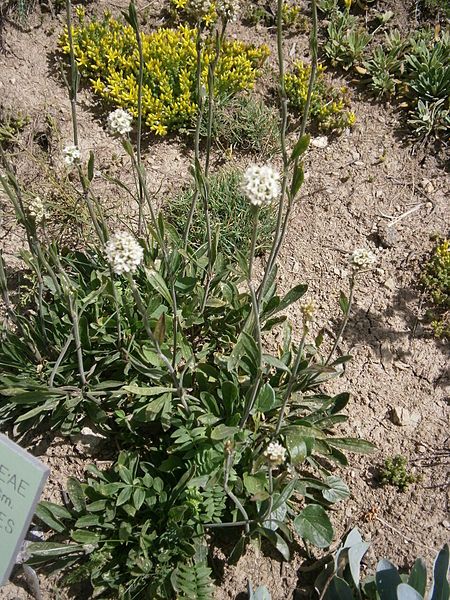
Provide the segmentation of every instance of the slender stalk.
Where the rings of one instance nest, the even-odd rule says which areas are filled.
[[[73,334],[70,334],[67,339],[55,363],[49,378],[48,383],[48,387],[53,387],[54,381],[57,371],[63,360],[67,352],[70,345],[74,339]]]
[[[311,101],[317,73],[318,57],[317,28],[318,28],[317,17],[317,11],[316,0],[312,0],[311,6],[312,12],[312,21],[313,25],[311,35],[311,69],[308,87],[307,96],[303,113],[299,136],[299,139],[303,137],[305,133],[310,111]],[[283,241],[285,237],[290,216],[295,199],[290,197],[287,207],[278,241],[272,259],[272,267],[275,262],[280,252]],[[293,173],[298,169],[300,157],[295,158]]]
[[[75,306],[73,300],[70,290],[68,290],[67,295],[69,303],[69,309],[72,322],[72,326],[73,336],[75,342],[75,346],[79,373],[82,389],[87,385],[86,374],[84,368],[83,353],[81,341],[80,336],[79,323],[77,311]]]
[[[323,366],[328,366],[336,350],[344,332],[348,322],[353,302],[354,296],[355,278],[355,274],[353,271],[350,278],[350,283],[349,296],[346,310],[344,316],[337,334],[333,345]]]
[[[200,133],[204,110],[204,94],[202,93],[201,74],[201,58],[202,54],[201,31],[201,22],[198,20],[197,25],[196,50],[196,93],[198,108],[195,133],[194,136],[194,148],[195,164],[194,169],[200,162]],[[184,234],[184,249],[187,249],[190,230],[200,190],[197,185],[193,196]]]
[[[259,207],[255,207],[253,217],[253,226],[249,258],[249,266],[247,283],[250,291],[252,306],[252,312],[255,322],[254,330],[258,349],[259,363],[257,367],[257,371],[250,395],[246,404],[244,412],[239,425],[242,430],[245,425],[253,407],[262,382],[262,352],[263,352],[261,335],[260,312],[260,307],[253,283],[253,269],[254,257],[258,232],[259,216]]]
[[[224,477],[224,489],[226,493],[233,502],[242,515],[244,519],[244,524],[246,533],[249,533],[249,519],[248,514],[240,501],[231,490],[228,485],[229,477],[231,470],[233,453],[228,451],[227,457],[225,462]]]
[[[301,341],[298,348],[296,358],[283,398],[283,402],[278,418],[277,425],[275,430],[274,437],[277,437],[279,434],[283,423],[284,417],[286,410],[298,372],[299,367],[303,354],[304,346],[308,328],[304,325]]]
[[[75,59],[74,52],[72,29],[72,20],[71,15],[72,9],[71,4],[71,0],[66,0],[66,19],[67,23],[69,47],[70,65],[70,71],[71,79],[70,84],[68,84],[70,104],[71,106],[71,113],[73,129],[73,144],[78,147],[78,127],[76,107],[78,87],[78,70]]]
[[[281,194],[274,240],[258,294],[259,300],[263,297],[269,276],[275,264],[285,238],[290,216],[295,199],[289,194],[285,212],[284,207],[289,174],[289,159],[286,146],[287,108],[288,101],[285,86],[285,73],[283,51],[282,18],[282,8],[283,0],[278,0],[277,17],[277,43],[279,70],[279,83],[281,126],[281,145],[284,169]],[[305,133],[310,110],[311,100],[317,72],[317,13],[316,0],[312,0],[312,19],[311,48],[311,69],[307,97],[303,114],[299,138],[301,138]],[[299,164],[299,157],[294,161],[293,174],[297,171]]]
[[[311,69],[309,82],[307,96],[303,113],[299,137],[300,138],[305,134],[310,110],[312,95],[315,83],[318,63],[318,42],[317,38],[318,24],[316,0],[311,0],[312,29],[310,42],[311,56]]]
[[[206,528],[220,528],[225,527],[223,528],[234,527],[240,527],[244,526],[248,527],[250,524],[257,523],[257,521],[255,520],[246,520],[244,521],[227,522],[223,523],[209,523],[202,525]]]
[[[142,161],[141,150],[142,124],[142,105],[143,83],[144,61],[142,41],[137,18],[135,19],[135,31],[137,44],[138,48],[139,58],[138,89],[138,106],[137,129],[137,137],[136,150],[138,170],[141,170]],[[143,231],[144,219],[143,213],[144,203],[143,182],[139,179],[138,199],[139,205],[138,228],[138,235],[141,236]],[[134,0],[132,0],[135,14],[137,14],[134,4]]]

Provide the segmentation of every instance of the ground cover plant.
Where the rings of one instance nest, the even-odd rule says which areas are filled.
[[[253,225],[252,215],[248,210],[248,202],[242,189],[242,173],[237,170],[228,170],[219,173],[210,178],[209,206],[211,225],[213,229],[220,227],[221,234],[218,241],[218,250],[231,258],[235,257],[236,248],[244,248],[251,236]],[[176,197],[170,199],[165,208],[168,219],[182,236],[183,231],[183,225],[187,220],[195,188],[192,187]],[[259,256],[269,249],[276,220],[276,214],[273,207],[266,207],[262,210],[255,250],[255,254]],[[198,247],[202,245],[206,232],[206,224],[202,208],[197,206],[194,215],[191,230],[191,242],[194,247]]]
[[[434,250],[431,257],[424,267],[421,280],[426,294],[433,305],[433,309],[429,310],[429,318],[436,336],[444,338],[450,336],[450,243],[448,239],[440,241]]]
[[[324,75],[325,69],[324,65],[318,63],[314,86],[309,99],[309,83],[311,75],[311,65],[306,64],[302,61],[297,61],[292,72],[287,73],[285,79],[286,92],[292,108],[296,109],[302,113],[309,102],[310,106],[311,116],[319,130],[327,132],[342,132],[346,127],[350,127],[356,122],[356,116],[352,111],[348,110],[349,106],[347,91],[345,87],[340,90],[327,82]]]
[[[289,216],[304,179],[302,160],[310,141],[305,129],[309,107],[305,107],[300,136],[292,151],[285,149],[286,99],[281,75],[281,149],[285,166],[281,175],[270,165],[250,165],[240,178],[240,201],[247,199],[246,238],[236,239],[223,227],[229,245],[222,254],[220,223],[213,223],[215,185],[221,186],[223,202],[238,191],[236,174],[229,180],[214,179],[210,171],[213,109],[220,69],[220,42],[211,63],[209,40],[198,40],[197,83],[208,64],[208,91],[198,96],[193,191],[182,229],[172,226],[152,205],[142,164],[140,138],[144,115],[144,51],[139,54],[137,145],[130,143],[133,115],[119,108],[108,115],[108,128],[121,140],[135,174],[139,220],[136,231],[111,232],[92,188],[96,156],[83,157],[79,148],[76,109],[78,73],[77,37],[67,36],[71,70],[67,79],[71,99],[74,141],[63,150],[66,167],[79,177],[79,194],[89,213],[97,240],[80,251],[64,250],[40,233],[46,209],[38,197],[30,205],[4,151],[1,182],[29,242],[24,256],[29,282],[26,312],[17,311],[10,297],[5,266],[0,260],[0,283],[8,317],[1,330],[0,422],[19,438],[44,426],[67,436],[88,429],[118,443],[112,466],[102,472],[92,464],[84,481],[69,479],[66,506],[42,501],[36,516],[51,530],[46,541],[29,544],[30,563],[65,568],[68,583],[87,579],[98,597],[210,598],[211,577],[207,562],[207,536],[218,527],[231,527],[239,532],[231,560],[239,558],[251,538],[265,538],[288,561],[293,530],[306,541],[321,548],[331,545],[334,530],[326,511],[350,495],[345,482],[333,472],[333,465],[347,465],[347,452],[373,452],[373,443],[339,434],[338,427],[349,418],[342,412],[350,398],[346,392],[331,397],[320,388],[326,381],[340,376],[349,357],[335,355],[351,311],[353,292],[360,275],[373,267],[375,256],[361,248],[350,257],[350,295],[341,294],[342,322],[330,349],[322,351],[323,333],[311,336],[314,308],[310,301],[301,305],[302,325],[298,342],[283,312],[303,297],[308,287],[300,282],[282,296],[277,294],[277,258],[288,226]],[[254,283],[254,262],[260,231],[269,249],[259,287]],[[283,324],[283,342],[275,352],[265,349],[266,335]],[[200,129],[205,105],[209,108],[205,154],[200,151]],[[125,17],[136,40],[141,36],[133,3]],[[200,204],[205,231],[193,227]],[[222,17],[222,36],[229,17]],[[276,222],[269,216],[273,206]],[[283,44],[281,25],[278,43]]]
[[[352,69],[354,73],[360,76],[378,98],[391,100],[406,111],[406,120],[417,138],[424,140],[432,137],[443,140],[447,140],[450,124],[449,100],[450,90],[449,34],[445,28],[421,27],[407,34],[402,34],[396,29],[386,30],[393,13],[388,11],[384,13],[376,13],[377,25],[371,31],[360,16],[350,13],[350,6],[340,7],[335,1],[321,3],[322,9],[329,18],[323,50],[325,55],[335,66],[340,65],[345,71]]]
[[[138,93],[139,51],[143,53],[142,94],[142,117],[152,132],[158,135],[164,135],[170,130],[175,130],[189,123],[197,112],[196,87],[196,72],[199,30],[183,25],[176,29],[161,29],[149,34],[143,34],[140,48],[132,27],[117,20],[107,13],[102,20],[85,23],[83,13],[80,9],[80,24],[72,30],[73,48],[80,74],[88,78],[94,91],[111,104],[126,109],[136,118],[138,111]],[[266,46],[255,47],[236,40],[222,43],[215,68],[215,90],[218,95],[229,97],[241,90],[252,89],[261,67],[268,54]],[[211,38],[203,51],[200,78],[203,85],[207,85],[209,64],[215,59],[215,47]],[[64,35],[61,42],[63,51],[67,53],[70,49],[68,36]]]

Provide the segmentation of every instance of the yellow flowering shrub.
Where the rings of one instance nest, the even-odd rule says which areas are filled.
[[[142,44],[145,64],[144,68],[142,105],[144,121],[155,134],[164,135],[170,130],[176,130],[190,122],[197,111],[195,94],[197,53],[196,48],[197,31],[184,25],[176,29],[159,29],[151,33],[142,33]],[[135,34],[131,26],[122,23],[106,13],[103,19],[85,23],[81,15],[80,25],[73,28],[74,53],[81,76],[88,77],[94,91],[113,105],[127,109],[133,116],[137,115],[139,56]],[[269,51],[266,46],[255,46],[234,40],[229,42],[224,42],[216,71],[216,94],[231,96],[241,90],[252,89]],[[214,48],[212,44],[204,50],[202,80],[206,87],[208,66],[214,55]],[[62,52],[69,53],[67,31],[61,38]]]
[[[349,102],[346,96],[346,88],[335,88],[325,80],[325,66],[318,63],[317,75],[311,99],[311,117],[316,123],[319,129],[326,131],[341,131],[345,128],[353,125],[356,119],[355,114],[349,110]],[[311,66],[300,61],[296,61],[293,72],[287,73],[285,77],[285,87],[291,106],[301,111],[304,109],[307,97]]]

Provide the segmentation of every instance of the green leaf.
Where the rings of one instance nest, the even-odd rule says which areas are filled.
[[[246,539],[243,535],[238,541],[232,550],[228,558],[228,564],[233,565],[235,565],[239,560],[243,554],[245,550],[246,543]]]
[[[324,596],[324,600],[354,600],[353,592],[350,587],[345,580],[335,575],[331,580],[330,584],[327,589]]]
[[[290,194],[292,201],[296,196],[304,181],[304,170],[302,164],[298,164],[294,171],[292,178]]]
[[[167,392],[176,392],[176,388],[164,387],[160,386],[148,387],[143,387],[132,384],[130,385],[121,387],[121,390],[135,395],[142,396],[155,396],[160,395]]]
[[[130,498],[133,492],[133,487],[131,486],[125,486],[121,491],[118,496],[116,503],[117,506],[120,506],[126,503]]]
[[[244,486],[249,493],[253,495],[258,494],[265,492],[266,488],[267,477],[265,473],[260,473],[252,474],[244,473],[243,478]]]
[[[167,301],[168,305],[173,308],[172,303],[172,298],[169,290],[164,280],[160,274],[156,271],[152,269],[146,269],[146,273],[147,279],[151,286]]]
[[[264,586],[259,586],[254,592],[250,591],[249,599],[247,600],[271,600],[271,595],[267,588]]]
[[[327,444],[334,447],[352,452],[364,454],[369,454],[377,450],[376,446],[370,442],[357,438],[330,438],[332,437],[326,439]]]
[[[430,596],[430,600],[448,600],[450,596],[450,590],[449,583],[447,579],[449,566],[449,548],[448,544],[445,544],[434,561],[433,580],[433,584]]]
[[[299,138],[293,149],[290,160],[292,162],[296,160],[300,156],[305,153],[309,145],[310,141],[310,134],[305,134]]]
[[[331,544],[333,537],[333,529],[328,516],[324,509],[319,505],[312,504],[305,507],[299,515],[294,519],[294,526],[298,534],[303,538],[319,548],[326,548]]]
[[[264,413],[270,411],[274,407],[275,403],[275,392],[269,383],[265,383],[260,389],[256,400],[255,409],[256,411]]]
[[[397,594],[396,596],[397,600],[423,600],[423,596],[417,592],[414,588],[409,585],[405,583],[401,583],[397,588]]]
[[[165,313],[163,312],[160,316],[156,324],[154,331],[154,336],[158,343],[161,345],[163,344],[165,337],[166,328],[165,319]]]
[[[276,532],[266,527],[258,527],[257,531],[258,531],[268,539],[272,544],[280,553],[286,561],[290,561],[290,553],[289,548],[285,540]]]
[[[423,596],[425,595],[427,579],[427,572],[426,565],[423,559],[418,558],[414,563],[409,576],[408,580],[408,584],[412,587]]]
[[[132,534],[132,525],[128,522],[123,520],[120,524],[119,529],[119,539],[122,541],[128,541],[128,540]]]
[[[328,502],[335,503],[346,499],[350,496],[350,492],[348,487],[345,483],[341,478],[337,476],[332,475],[325,478],[325,483],[329,488],[322,491],[322,495]]]
[[[375,579],[378,593],[380,597],[380,600],[397,600],[397,596],[396,591],[399,584],[402,583],[400,576],[396,567],[388,560],[382,559],[377,565]]]
[[[99,515],[91,514],[93,515],[85,515],[79,518],[75,523],[75,527],[78,528],[82,528],[96,526],[100,525],[101,516]]]
[[[68,519],[72,518],[71,513],[63,506],[46,501],[42,501],[38,504],[44,507],[52,513],[55,517],[59,518]]]
[[[51,511],[46,507],[41,504],[38,504],[35,513],[38,518],[42,521],[49,527],[55,531],[59,533],[63,533],[66,529],[65,525],[61,522],[57,516],[53,515]]]
[[[145,500],[146,494],[145,490],[142,488],[137,488],[134,490],[133,497],[133,503],[136,509],[139,510],[143,504]]]
[[[351,545],[348,550],[348,558],[351,576],[357,590],[359,588],[360,580],[360,575],[361,561],[363,557],[366,553],[370,546],[370,544],[361,540],[360,542]]]
[[[306,292],[309,287],[305,284],[299,284],[290,290],[272,310],[264,314],[264,318],[271,316],[285,309],[293,303],[300,299]]]
[[[311,452],[314,446],[314,437],[311,435],[305,435],[304,430],[299,430],[295,427],[291,427],[286,431],[285,438],[286,446],[289,452],[292,464],[297,465],[303,463],[306,458]]]
[[[81,530],[76,530],[71,533],[71,538],[76,542],[83,544],[95,544],[99,542],[101,538],[98,534],[89,531]]]
[[[88,172],[88,179],[91,183],[94,177],[94,159],[95,161],[94,152],[90,151],[87,170]]]
[[[67,480],[67,492],[71,502],[76,512],[82,512],[86,510],[85,494],[78,480],[70,476]]]
[[[228,359],[227,365],[228,371],[234,371],[238,365],[242,362],[242,358],[245,356],[249,358],[255,371],[259,362],[259,351],[254,338],[243,330],[240,334],[236,343]]]
[[[239,427],[233,427],[227,426],[223,424],[220,424],[212,430],[210,435],[211,439],[216,441],[233,438],[235,434],[239,431]]]
[[[349,309],[349,301],[345,294],[341,291],[340,293],[339,304],[341,309],[344,314],[347,314]]]
[[[67,554],[71,554],[75,552],[84,552],[83,546],[78,544],[75,545],[71,544],[64,544],[53,542],[33,542],[26,547],[31,556],[50,557],[56,556],[57,557]]]

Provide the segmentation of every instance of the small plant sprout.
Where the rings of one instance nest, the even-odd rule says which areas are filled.
[[[39,196],[35,196],[29,203],[27,209],[29,216],[33,218],[36,224],[43,222],[47,218],[47,213],[45,205],[43,201]]]
[[[77,146],[73,144],[68,144],[63,150],[64,161],[66,165],[71,166],[74,164],[79,162],[81,158],[81,152]]]
[[[137,268],[143,259],[143,249],[132,235],[126,232],[118,232],[112,236],[106,244],[105,251],[107,259],[111,265],[114,272],[118,275],[135,272]]]
[[[266,449],[264,453],[265,457],[272,467],[277,467],[284,463],[286,459],[286,450],[280,443],[276,442],[271,442]]]
[[[119,108],[111,112],[108,116],[108,126],[111,133],[123,136],[131,132],[132,130],[132,123],[133,119],[132,115],[128,112],[124,110]]]
[[[404,492],[410,484],[412,484],[418,481],[418,477],[408,471],[407,466],[408,461],[405,456],[397,455],[393,457],[389,457],[385,460],[383,465],[379,470],[379,477],[381,485],[391,485],[397,487],[400,492]]]
[[[280,184],[280,175],[271,166],[267,165],[259,166],[255,164],[248,167],[244,174],[243,181],[243,191],[252,206],[259,208],[269,205],[279,197],[281,189]]]
[[[355,272],[358,271],[364,271],[372,269],[377,262],[377,258],[375,254],[371,251],[364,248],[359,248],[354,250],[350,257],[350,263],[353,268]]]

